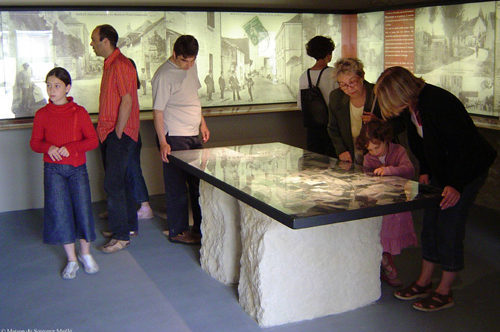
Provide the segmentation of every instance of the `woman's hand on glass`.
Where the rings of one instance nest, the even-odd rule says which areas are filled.
[[[349,151],[344,151],[343,153],[339,154],[339,158],[341,161],[348,162],[352,163],[352,159],[351,155]]]
[[[427,174],[423,174],[419,176],[419,178],[418,182],[424,184],[428,184],[430,183],[429,179],[429,175]]]
[[[351,169],[353,165],[352,162],[340,161],[339,160],[338,166],[343,170],[347,171]]]
[[[445,186],[445,187],[442,193],[443,198],[441,202],[440,201],[440,206],[442,210],[452,207],[456,205],[460,199],[460,194],[456,189],[451,186]]]

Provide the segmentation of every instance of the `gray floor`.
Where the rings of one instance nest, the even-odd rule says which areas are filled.
[[[105,242],[100,233],[93,247],[93,253],[102,270],[96,275],[86,275],[81,267],[75,280],[61,280],[59,273],[66,263],[62,247],[45,245],[41,241],[42,221],[42,209],[0,213],[0,330],[69,329],[73,332],[88,331],[267,331],[493,331],[499,331],[500,318],[500,211],[474,206],[469,219],[466,248],[466,268],[454,288],[456,307],[438,313],[423,313],[413,310],[410,304],[393,298],[391,288],[383,284],[381,298],[374,304],[349,312],[271,328],[262,329],[239,307],[236,286],[224,286],[202,271],[199,264],[199,247],[170,244],[161,233],[165,222],[159,218],[140,221],[140,234],[127,250],[110,255],[102,254],[95,248]],[[405,282],[411,282],[418,271],[419,248],[404,250],[396,261]],[[96,203],[94,208],[98,230],[106,228],[105,222],[97,218],[97,213],[104,209],[104,203]],[[417,232],[420,227],[421,211],[416,211],[415,218]],[[157,206],[161,204],[161,197],[154,197],[152,202]]]

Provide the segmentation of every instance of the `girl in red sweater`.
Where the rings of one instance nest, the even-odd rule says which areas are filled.
[[[94,222],[92,213],[89,180],[86,165],[86,152],[98,147],[98,139],[87,110],[73,102],[73,97],[66,97],[71,88],[71,78],[69,74],[64,68],[56,67],[49,72],[46,77],[47,92],[50,99],[48,104],[36,112],[34,120],[30,145],[33,151],[43,153],[44,167],[44,194],[45,192],[43,238],[45,243],[52,244],[62,244],[65,250],[68,261],[66,266],[62,272],[62,279],[74,279],[79,268],[77,258],[84,267],[85,272],[92,274],[100,269],[90,253],[90,242],[95,240]],[[76,256],[75,247],[76,238],[80,243],[80,252]]]

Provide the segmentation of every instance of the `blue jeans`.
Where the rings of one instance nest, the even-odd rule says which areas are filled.
[[[137,231],[138,227],[136,207],[136,200],[134,196],[134,180],[128,170],[133,162],[135,152],[137,147],[137,143],[124,133],[119,140],[114,130],[112,131],[101,145],[101,151],[105,169],[104,184],[104,188],[108,197],[107,201],[108,219],[110,230],[113,234],[112,239],[129,241],[129,231]]]
[[[142,172],[140,161],[140,156],[142,144],[141,137],[140,134],[136,145],[136,149],[134,151],[133,157],[131,161],[130,167],[128,169],[129,174],[126,176],[130,176],[133,180],[133,192],[135,199],[137,203],[149,202],[149,196],[148,192]]]
[[[193,176],[170,163],[163,163],[163,169],[166,198],[166,211],[170,237],[173,237],[189,229],[188,192],[193,216],[193,231],[200,233],[201,217],[201,210],[199,204],[199,179]],[[167,142],[171,147],[171,151],[182,150],[197,149],[202,148],[202,144],[198,136],[172,136],[166,135]]]
[[[71,165],[66,165],[50,163],[44,163],[44,191],[45,195],[44,212],[44,221],[43,238],[45,243],[54,244],[65,244],[74,243],[76,239],[84,239],[89,242],[94,241],[96,237],[94,227],[94,221],[92,212],[91,201],[90,188],[87,169],[85,164],[75,167]]]
[[[456,205],[443,211],[439,207],[426,209],[424,214],[422,231],[421,236],[423,259],[436,264],[441,264],[442,270],[450,272],[461,271],[464,267],[464,252],[465,226],[468,213],[470,207],[473,203],[480,189],[484,183],[487,177],[487,172],[479,176],[470,183],[465,186],[461,194],[460,199]],[[431,179],[431,184],[440,187],[440,185],[435,179]]]

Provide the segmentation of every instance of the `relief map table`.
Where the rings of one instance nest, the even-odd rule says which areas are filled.
[[[200,256],[202,268],[214,278],[226,284],[238,283],[239,304],[262,326],[271,326],[348,311],[376,301],[381,295],[379,274],[382,251],[379,235],[383,215],[433,206],[439,202],[441,190],[399,177],[379,177],[365,171],[359,166],[346,163],[282,143],[259,144],[177,151],[172,152],[170,160],[173,164],[200,178],[200,202],[203,217],[202,226],[203,235]]]

